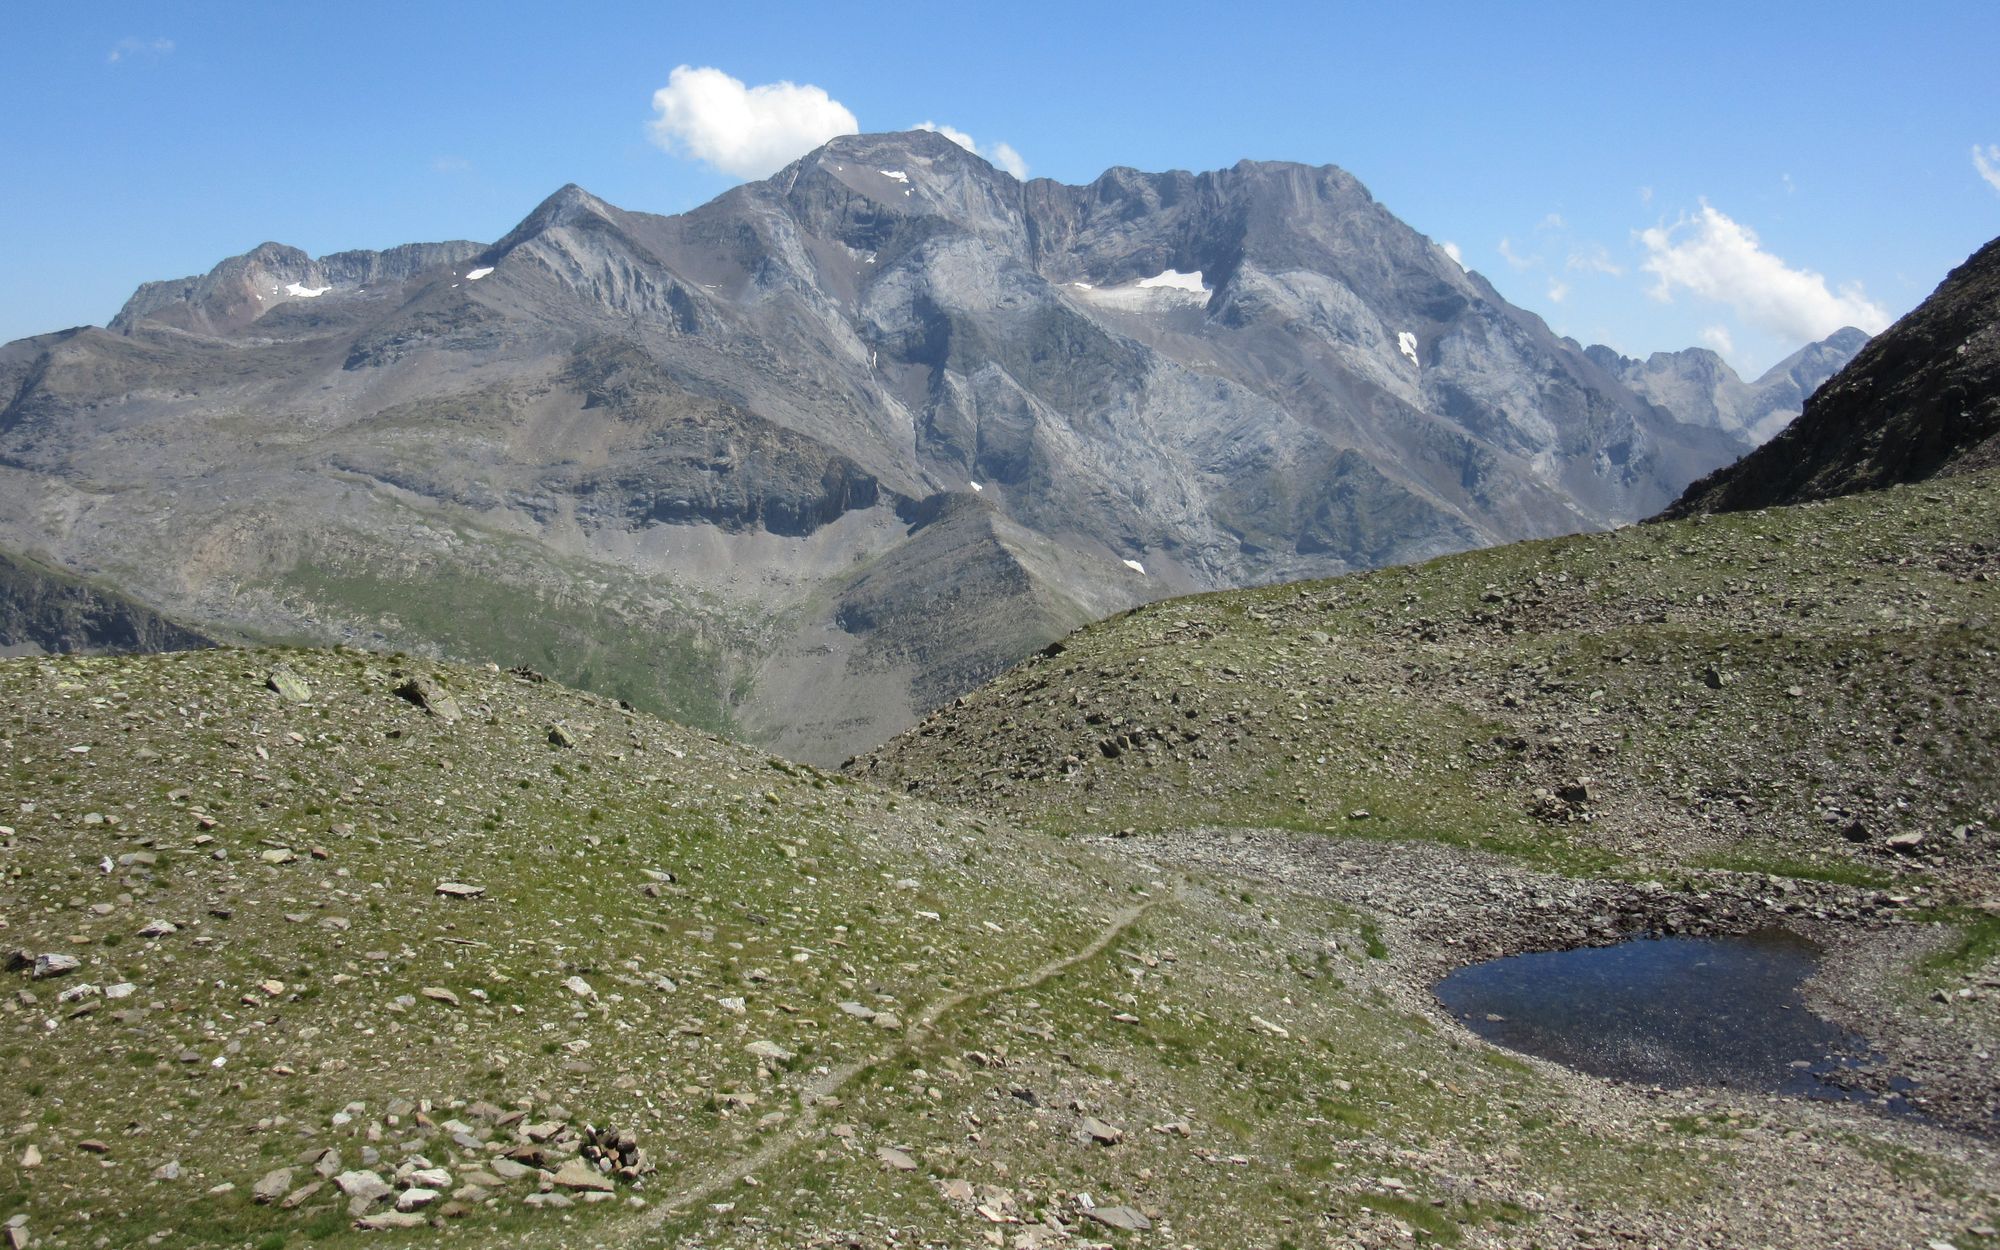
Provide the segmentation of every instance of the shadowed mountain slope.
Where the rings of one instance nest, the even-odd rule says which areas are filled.
[[[1803,415],[1763,448],[1693,484],[1662,516],[1675,517],[1776,506],[2000,465],[2000,240],[1994,240],[1956,268],[1922,304],[1876,338],[1808,400]]]

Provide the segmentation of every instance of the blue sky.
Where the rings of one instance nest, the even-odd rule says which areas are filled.
[[[1383,202],[1562,332],[1638,354],[1708,341],[1754,372],[1840,320],[1890,319],[1908,310],[1972,249],[2000,232],[2000,5],[1935,1],[1888,14],[1880,4],[1093,4],[923,5],[506,4],[100,4],[15,7],[0,45],[0,340],[109,318],[137,282],[194,273],[268,238],[321,252],[436,238],[496,239],[554,188],[573,180],[623,207],[673,213],[704,201],[739,179],[690,153],[748,168],[831,115],[880,131],[931,121],[967,133],[989,153],[1005,142],[1034,175],[1086,182],[1111,165],[1208,170],[1248,157],[1341,164]],[[750,87],[783,82],[819,87],[826,97],[750,95],[750,137],[714,112],[730,106],[724,75]],[[721,71],[670,95],[678,131],[658,132],[655,97],[679,65]]]

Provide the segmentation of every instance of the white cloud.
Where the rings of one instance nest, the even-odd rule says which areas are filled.
[[[1550,278],[1548,284],[1547,291],[1548,297],[1552,302],[1559,303],[1563,302],[1570,292],[1571,288],[1567,283],[1555,278]]]
[[[1601,244],[1591,243],[1570,251],[1564,266],[1569,270],[1595,272],[1614,277],[1623,276],[1624,269],[1613,261],[1607,249]]]
[[[668,85],[655,92],[653,102],[657,115],[649,126],[654,142],[669,152],[698,159],[726,173],[745,178],[764,177],[836,136],[857,133],[860,127],[855,115],[817,86],[782,81],[751,87],[716,68],[680,65],[671,72]]]
[[[985,148],[978,145],[970,134],[954,127],[927,120],[916,124],[913,129],[937,132],[965,149],[983,157],[1015,178],[1025,180],[1028,173],[1028,166],[1015,148],[1004,142],[997,142]]]
[[[1559,212],[1550,212],[1537,224],[1537,231],[1559,231],[1567,229],[1567,222]]]
[[[1638,195],[1642,204],[1650,204],[1654,195],[1654,189],[1650,186],[1642,186],[1638,188]]]
[[[1643,231],[1637,236],[1649,254],[1642,268],[1658,280],[1648,294],[1669,303],[1678,289],[1727,305],[1745,322],[1758,329],[1797,342],[1813,341],[1849,324],[1874,334],[1889,325],[1886,309],[1866,297],[1858,284],[1848,284],[1835,293],[1819,273],[1794,267],[1762,248],[1754,232],[1704,202],[1697,217]]]
[[[2000,192],[2000,144],[1979,145],[1975,144],[1972,148],[1972,158],[1975,169],[1979,176],[1997,192]]]
[[[1024,181],[1027,177],[1029,168],[1024,158],[1010,144],[1003,142],[996,142],[989,151],[988,158],[996,167],[1001,168],[1017,179]]]
[[[1700,332],[1699,337],[1703,343],[1718,353],[1726,357],[1733,354],[1734,348],[1732,337],[1725,326],[1718,324],[1704,327]]]
[[[1505,261],[1512,267],[1518,270],[1526,270],[1540,263],[1541,258],[1537,256],[1524,256],[1515,249],[1510,239],[1503,236],[1498,245],[1498,250]]]
[[[127,37],[116,43],[107,56],[107,61],[113,64],[139,57],[162,57],[174,51],[175,45],[173,40],[164,38],[143,39],[135,37]]]
[[[1466,268],[1460,247],[1454,242],[1445,241],[1440,244],[1442,250],[1462,269]]]

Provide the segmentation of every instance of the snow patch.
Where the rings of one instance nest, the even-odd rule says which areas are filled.
[[[477,281],[494,272],[493,267],[488,266],[473,269],[464,274],[467,281]]]
[[[1096,287],[1084,282],[1070,282],[1067,287],[1079,292],[1093,305],[1135,312],[1154,312],[1178,306],[1198,307],[1205,304],[1212,292],[1204,283],[1202,272],[1183,273],[1169,268],[1152,277],[1117,286]]]
[[[1143,576],[1147,574],[1142,562],[1132,559],[1125,559],[1121,562],[1128,568]]]
[[[1140,280],[1137,285],[1142,289],[1153,289],[1162,288],[1178,290],[1204,295],[1210,294],[1210,289],[1204,285],[1202,270],[1185,274],[1170,268],[1153,277]]]
[[[895,181],[907,184],[909,180],[906,172],[899,170],[880,170],[879,173],[883,176]]]
[[[296,282],[287,285],[285,289],[288,294],[300,298],[314,298],[324,295],[333,288],[326,286],[314,288]]]
[[[1414,333],[1407,331],[1398,332],[1397,338],[1399,351],[1406,356],[1415,364],[1420,364],[1417,352],[1417,339]]]
[[[976,481],[971,481],[968,483],[973,492],[982,492],[984,488],[982,484]]]

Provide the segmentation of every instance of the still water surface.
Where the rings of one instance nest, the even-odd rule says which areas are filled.
[[[1741,937],[1636,939],[1611,946],[1512,956],[1456,970],[1433,987],[1440,1002],[1472,1030],[1497,1045],[1546,1058],[1593,1075],[1661,1086],[1711,1085],[1830,1099],[1875,1101],[1874,1094],[1849,1087],[1841,1078],[1872,1061],[1866,1042],[1812,1013],[1801,1000],[1800,985],[1815,970],[1819,948],[1789,932],[1774,930]],[[1892,1110],[1908,1110],[1903,1099],[1892,1095],[1885,1105]]]

